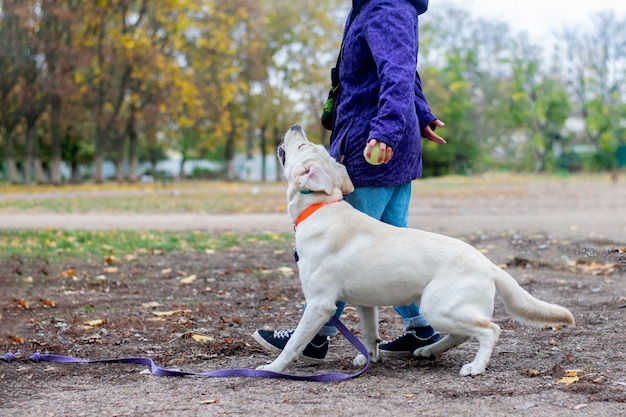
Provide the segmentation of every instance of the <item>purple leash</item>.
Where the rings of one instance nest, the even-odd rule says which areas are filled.
[[[265,378],[277,378],[301,381],[326,382],[330,381],[343,380],[359,376],[368,370],[370,363],[370,357],[366,348],[338,319],[333,316],[330,320],[350,343],[361,353],[366,357],[367,363],[365,367],[355,374],[333,373],[314,375],[295,375],[262,370],[250,369],[230,369],[207,372],[195,372],[172,370],[163,368],[156,365],[152,359],[144,357],[114,358],[113,359],[91,360],[66,356],[58,355],[36,353],[30,356],[29,360],[36,362],[77,363],[121,363],[143,365],[150,367],[152,374],[159,376],[189,376],[212,377],[242,377]],[[5,362],[10,362],[18,359],[15,355],[9,352],[0,359]]]

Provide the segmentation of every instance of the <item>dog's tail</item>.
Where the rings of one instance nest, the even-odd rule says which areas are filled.
[[[575,321],[573,316],[570,311],[563,307],[536,299],[521,287],[513,277],[505,271],[499,268],[495,268],[497,271],[494,279],[496,288],[501,297],[508,312],[515,318],[526,323],[538,325],[561,325],[559,324],[575,325]]]

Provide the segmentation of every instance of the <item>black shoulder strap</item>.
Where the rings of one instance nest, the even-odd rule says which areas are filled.
[[[350,14],[350,17],[346,26],[345,29],[337,60],[336,66],[334,67],[338,68],[341,60],[342,59],[345,37],[351,25],[363,6],[368,0],[357,0],[353,2],[353,7]]]

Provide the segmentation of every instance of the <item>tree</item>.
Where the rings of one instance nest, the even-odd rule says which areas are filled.
[[[526,154],[531,156],[532,168],[541,171],[547,169],[549,157],[559,156],[554,154],[554,149],[561,149],[564,142],[563,130],[566,121],[570,114],[571,108],[567,94],[558,77],[551,77],[540,70],[541,62],[541,49],[529,42],[527,36],[520,36],[514,46],[511,62],[513,74],[510,93],[509,108],[513,127],[525,131],[528,138],[528,147],[530,151]]]
[[[75,28],[81,11],[81,0],[42,0],[41,5],[41,23],[38,35],[41,51],[45,60],[45,70],[41,75],[46,103],[49,108],[48,118],[50,127],[51,145],[50,167],[51,173],[51,182],[56,185],[61,184],[62,141],[66,131],[71,128],[68,123],[76,123],[77,119],[68,117],[72,112],[71,100],[75,100],[76,90],[73,78],[81,57],[80,51],[76,46]]]
[[[558,38],[565,44],[562,60],[565,64],[564,76],[568,86],[577,99],[578,111],[585,125],[584,138],[597,150],[615,150],[623,127],[613,121],[625,118],[623,106],[626,96],[626,34],[623,29],[626,20],[619,20],[612,12],[601,12],[592,17],[592,32],[581,31],[579,27],[565,28]]]
[[[25,17],[29,15],[27,5],[18,0],[3,0],[1,4],[0,27],[0,67],[2,71],[0,78],[0,131],[3,135],[4,159],[10,183],[20,183],[21,179],[18,171],[16,157],[16,134],[20,124],[22,116],[20,98],[23,91],[21,74],[30,59],[30,51],[28,43],[28,29],[24,25]]]

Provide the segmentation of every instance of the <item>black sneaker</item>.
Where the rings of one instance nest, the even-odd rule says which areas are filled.
[[[289,330],[277,330],[273,331],[267,330],[257,330],[253,335],[254,339],[264,348],[274,353],[281,353],[295,329],[291,329]],[[323,362],[328,350],[329,341],[327,336],[316,335],[313,339],[298,356],[298,360],[311,364],[319,364]]]
[[[390,342],[379,345],[379,352],[382,357],[392,357],[396,358],[403,357],[412,357],[415,350],[422,347],[435,343],[440,339],[440,335],[436,332],[433,332],[429,337],[423,338],[418,336],[414,330],[409,329],[401,336]]]

